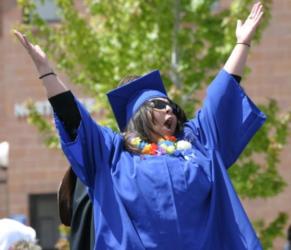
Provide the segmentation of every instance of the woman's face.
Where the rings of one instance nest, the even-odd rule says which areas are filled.
[[[156,133],[152,133],[152,138],[156,141],[160,140],[161,135],[164,136],[169,136],[174,135],[177,125],[177,118],[175,114],[173,113],[173,109],[168,99],[162,98],[155,98],[148,101],[152,103],[153,109],[152,107],[153,113],[152,111],[154,121],[154,125],[153,129]]]

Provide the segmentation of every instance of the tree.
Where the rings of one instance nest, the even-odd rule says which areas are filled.
[[[217,8],[217,2],[213,0],[170,0],[166,1],[156,0],[143,1],[139,0],[121,0],[109,1],[85,0],[83,12],[75,8],[73,0],[56,0],[61,18],[59,23],[51,25],[42,20],[37,14],[32,0],[17,0],[23,9],[25,23],[22,27],[28,34],[36,33],[30,39],[37,39],[37,43],[47,50],[48,55],[57,63],[57,67],[68,75],[73,83],[82,85],[88,91],[95,96],[98,101],[96,109],[103,109],[105,113],[104,119],[98,122],[117,128],[110,114],[109,109],[104,93],[113,88],[122,76],[138,73],[142,74],[156,68],[160,68],[171,97],[184,107],[189,116],[199,103],[196,93],[210,82],[217,70],[226,59],[235,44],[234,32],[237,19],[246,17],[253,1],[249,0],[244,1],[233,0],[229,8],[221,10]],[[254,138],[230,172],[234,184],[242,198],[271,197],[282,191],[285,184],[277,170],[280,152],[286,143],[290,121],[290,113],[281,114],[275,101],[271,100],[267,105],[261,107],[269,117],[267,123]],[[272,249],[272,239],[280,234],[283,226],[287,219],[286,214],[280,214],[268,227],[262,222],[256,223],[258,232],[266,249]],[[29,120],[45,134],[49,146],[54,146],[58,143],[52,135],[52,129],[31,106],[32,113]],[[270,19],[271,0],[263,1],[266,10],[264,22],[255,38],[256,43],[260,40],[261,34]]]

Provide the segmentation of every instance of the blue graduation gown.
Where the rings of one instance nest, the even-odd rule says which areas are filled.
[[[122,136],[108,128],[96,124],[81,104],[76,100],[82,118],[77,137],[74,141],[70,141],[59,118],[55,117],[56,124],[61,138],[61,144],[64,152],[76,174],[87,187],[90,196],[93,202],[95,231],[95,249],[134,250],[151,249],[186,250],[257,250],[262,249],[259,241],[232,185],[226,169],[233,164],[252,137],[265,121],[265,116],[246,95],[234,78],[222,69],[208,88],[206,97],[201,108],[194,118],[185,123],[184,129],[178,139],[188,140],[192,145],[191,149],[179,151],[172,155],[153,156],[132,154],[124,149]]]

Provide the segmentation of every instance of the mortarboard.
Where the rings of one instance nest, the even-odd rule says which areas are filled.
[[[168,97],[160,75],[159,71],[155,70],[139,78],[129,82],[124,85],[114,89],[107,93],[108,98],[115,117],[119,127],[120,131],[124,131],[128,122],[134,114],[142,105],[146,101],[152,98],[157,97]]]

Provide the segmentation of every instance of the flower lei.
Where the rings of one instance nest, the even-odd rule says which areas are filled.
[[[183,150],[191,148],[192,146],[190,142],[183,140],[179,140],[178,142],[175,136],[164,136],[166,137],[161,139],[156,143],[148,143],[144,141],[139,137],[135,137],[131,139],[130,143],[141,151],[142,154],[155,155],[172,154],[177,150]]]

